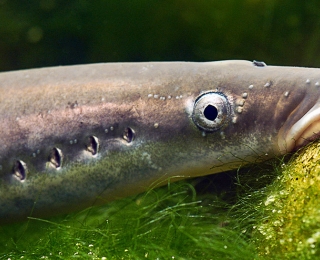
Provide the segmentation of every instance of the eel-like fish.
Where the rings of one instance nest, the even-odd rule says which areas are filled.
[[[180,62],[120,63],[82,65],[25,70],[0,73],[0,223],[25,219],[29,216],[43,217],[84,208],[141,192],[153,186],[159,186],[171,181],[230,170],[250,163],[257,162],[292,151],[317,138],[320,130],[319,120],[320,114],[320,69],[268,66],[264,62],[234,61],[204,62]]]

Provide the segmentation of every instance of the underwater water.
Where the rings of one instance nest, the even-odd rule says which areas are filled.
[[[318,259],[320,234],[318,193],[319,189],[319,144],[315,144],[296,154],[289,162],[281,157],[262,165],[256,165],[230,173],[224,173],[187,182],[176,183],[133,197],[68,215],[47,219],[30,219],[26,222],[0,227],[0,259],[68,259],[72,258],[87,259]],[[94,3],[84,0],[61,1],[57,0],[24,1],[10,0],[0,0],[0,71],[49,66],[101,62],[154,61],[205,61],[230,59],[263,60],[268,64],[319,67],[319,21],[320,1],[278,0],[228,0],[224,1],[206,0],[175,0],[155,1],[99,0]]]

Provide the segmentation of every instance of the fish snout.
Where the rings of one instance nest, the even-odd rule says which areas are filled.
[[[279,138],[278,142],[279,148],[282,153],[290,152],[291,151],[296,150],[309,143],[319,138],[320,136],[320,101],[318,100],[314,106],[298,120],[287,129],[281,129],[280,131],[282,138]],[[291,117],[288,117],[289,122]]]

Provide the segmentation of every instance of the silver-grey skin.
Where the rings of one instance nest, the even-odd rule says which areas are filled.
[[[203,63],[181,62],[168,62],[96,64],[47,68],[0,73],[0,223],[23,220],[30,216],[40,217],[73,211],[138,193],[176,180],[215,173],[237,168],[249,163],[257,162],[292,151],[317,138],[320,129],[319,125],[320,69],[267,66],[262,62],[236,61],[220,61]]]

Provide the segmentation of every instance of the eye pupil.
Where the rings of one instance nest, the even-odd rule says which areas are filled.
[[[204,115],[208,120],[213,121],[217,118],[218,114],[218,111],[216,107],[211,105],[208,105],[204,110]]]

